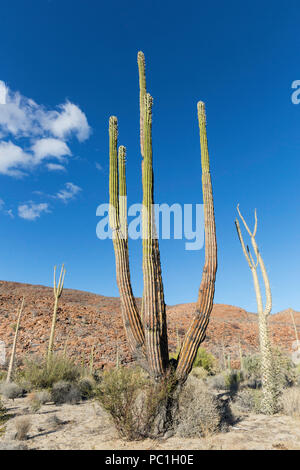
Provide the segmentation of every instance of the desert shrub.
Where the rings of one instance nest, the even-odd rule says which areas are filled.
[[[216,432],[220,429],[222,420],[222,409],[220,406],[216,397],[202,381],[190,375],[186,384],[183,388],[179,396],[178,410],[175,423],[177,433],[182,437],[202,437]]]
[[[291,386],[295,382],[296,378],[295,369],[293,364],[289,356],[288,356],[278,348],[273,348],[272,351],[273,364],[274,382],[275,387],[279,391],[286,387]],[[251,388],[261,388],[261,360],[259,355],[251,355],[244,358],[244,370],[245,374],[248,379],[248,386]]]
[[[191,375],[194,376],[199,379],[204,380],[208,377],[209,374],[207,370],[202,367],[194,367],[191,372]]]
[[[291,387],[291,388],[284,390],[280,398],[280,403],[282,411],[286,415],[299,418],[300,416],[300,389],[297,387]]]
[[[41,390],[43,391],[33,392],[28,395],[28,403],[32,411],[37,412],[41,407],[44,404],[51,401],[51,394],[46,390]]]
[[[224,373],[225,379],[225,387],[227,391],[228,389],[231,393],[235,393],[238,391],[241,381],[242,383],[243,377],[243,373],[239,370],[229,370]]]
[[[29,394],[27,398],[27,402],[31,410],[31,411],[36,412],[41,408],[42,404],[40,400],[38,398],[36,393],[34,392],[33,392]]]
[[[81,371],[79,366],[76,365],[72,359],[62,355],[53,355],[47,368],[47,363],[45,358],[35,358],[26,361],[24,367],[19,375],[18,382],[27,382],[35,389],[51,388],[53,384],[60,381],[75,382],[79,380]]]
[[[201,347],[198,350],[196,357],[193,364],[193,368],[197,367],[201,367],[209,373],[207,374],[214,374],[216,370],[217,366],[217,360],[211,353],[207,352],[205,348]]]
[[[9,383],[2,383],[0,387],[0,392],[5,398],[9,399],[13,399],[21,397],[23,394],[23,390],[18,384],[11,382]]]
[[[29,418],[24,416],[19,418],[18,418],[15,423],[16,431],[16,439],[19,440],[23,440],[27,439],[28,435],[28,432],[31,426],[31,422]]]
[[[255,408],[255,403],[254,394],[252,390],[246,389],[242,389],[244,390],[239,391],[235,397],[234,403],[236,407],[239,411],[246,412],[253,411]]]
[[[247,412],[260,413],[261,410],[262,392],[260,389],[248,389],[244,388],[237,393],[234,399],[234,405],[237,410],[243,412]]]
[[[167,408],[167,402],[172,393],[174,382],[173,378],[167,377],[161,384],[153,384],[140,369],[134,369],[121,367],[106,371],[103,375],[101,383],[98,388],[97,397],[105,410],[109,412],[116,427],[121,437],[129,440],[142,439],[151,436],[154,431],[155,425],[155,420],[160,418],[164,421],[167,417],[163,415]],[[163,425],[159,424],[157,428],[163,431]]]
[[[56,404],[62,404],[67,403],[74,404],[79,402],[81,398],[81,394],[78,386],[69,382],[63,381],[59,381],[53,385],[51,392],[51,397],[52,401]]]
[[[7,415],[7,410],[1,401],[0,399],[0,426],[5,422]]]
[[[260,356],[257,354],[252,354],[254,355],[249,355],[244,357],[243,360],[243,369],[248,378],[251,378],[255,380],[260,380],[261,376],[261,363]]]
[[[273,348],[274,373],[275,383],[278,390],[281,390],[294,384],[296,378],[295,369],[292,361],[290,357],[283,352],[278,348]]]
[[[36,392],[36,395],[38,399],[41,403],[41,404],[45,404],[51,401],[51,394],[46,390],[43,390]]]
[[[214,390],[220,391],[221,390],[225,390],[226,388],[225,381],[225,377],[224,373],[220,373],[216,375],[209,377],[207,381],[208,387]]]
[[[78,383],[78,385],[82,399],[89,399],[94,397],[95,395],[95,389],[96,385],[95,381],[91,378],[87,377],[82,377]]]
[[[207,381],[209,388],[220,391],[225,390],[229,391],[233,393],[237,392],[241,381],[243,380],[243,376],[241,371],[235,370],[226,370],[214,376],[209,377]]]
[[[0,383],[5,381],[7,375],[7,371],[3,370],[0,370]]]

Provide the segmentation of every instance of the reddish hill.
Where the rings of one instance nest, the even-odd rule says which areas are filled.
[[[70,289],[65,289],[61,298],[56,331],[55,345],[57,351],[63,351],[65,345],[69,354],[80,360],[88,361],[92,346],[94,346],[94,361],[95,367],[101,367],[115,363],[118,349],[120,360],[125,363],[132,360],[128,351],[121,318],[119,298],[108,297]],[[42,354],[46,350],[52,317],[53,299],[53,293],[52,288],[42,286],[0,281],[0,340],[5,341],[8,353],[10,352],[14,334],[14,326],[16,322],[16,310],[20,303],[22,296],[25,295],[25,306],[18,341],[17,354],[19,359],[31,354]],[[238,307],[220,304],[215,304],[213,310],[204,346],[222,360],[224,350],[226,355],[230,354],[234,362],[239,359],[239,343],[245,354],[257,351],[258,345],[258,331],[256,314],[250,313]],[[178,339],[182,339],[192,317],[194,309],[194,303],[167,307],[170,349],[175,350]],[[271,316],[270,325],[273,343],[287,351],[291,351],[295,335],[289,309]],[[300,312],[294,312],[294,316],[300,336]]]

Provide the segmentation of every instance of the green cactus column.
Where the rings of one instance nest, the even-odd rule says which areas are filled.
[[[181,382],[185,381],[191,369],[199,347],[201,343],[205,338],[206,330],[208,325],[213,304],[217,266],[217,249],[213,199],[208,148],[207,143],[205,105],[201,101],[197,104],[200,135],[202,173],[202,183],[204,212],[205,234],[205,261],[195,314],[191,324],[185,336],[183,344],[179,355],[176,375]]]
[[[153,242],[154,221],[153,206],[153,179],[152,156],[152,106],[153,100],[149,93],[145,97],[143,127],[144,142],[143,146],[144,150],[143,178],[143,276],[144,280],[143,309],[143,317],[145,336],[145,343],[149,368],[151,374],[155,380],[159,380],[165,373],[168,362],[168,357],[166,353],[166,344],[162,340],[162,335],[161,314],[159,306],[157,261],[156,256],[155,246]]]
[[[150,191],[151,204],[152,208],[151,219],[151,231],[152,253],[152,259],[154,267],[154,286],[156,298],[157,322],[157,326],[160,336],[160,346],[163,365],[163,370],[166,370],[169,362],[168,342],[167,329],[166,306],[165,304],[160,257],[159,245],[155,221],[154,206],[154,177],[152,165],[152,111],[151,113],[151,120],[149,134],[149,144],[151,148],[151,167],[152,187]],[[142,179],[144,172],[143,170],[145,161],[145,128],[145,104],[147,101],[146,80],[145,67],[145,58],[143,52],[139,51],[137,59],[138,61],[139,79],[140,93],[140,138],[142,161]],[[142,317],[144,321],[144,312],[145,302],[144,295],[143,293],[142,308]]]
[[[109,220],[111,229],[113,233],[113,240],[116,264],[116,276],[120,295],[122,315],[130,350],[134,358],[144,365],[145,361],[144,338],[144,333],[140,317],[133,294],[130,280],[129,259],[128,252],[127,229],[126,202],[126,186],[125,161],[126,149],[122,145],[119,150],[119,158],[117,150],[117,136],[118,132],[117,125],[117,118],[113,115],[109,121],[109,140],[110,162],[110,179],[109,183],[110,191],[110,201]]]

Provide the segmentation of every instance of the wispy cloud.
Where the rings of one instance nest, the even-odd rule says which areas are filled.
[[[19,205],[18,210],[18,214],[21,218],[32,221],[35,220],[40,217],[42,213],[46,212],[50,212],[48,203],[44,203],[36,204],[32,202],[30,202],[25,204]]]
[[[66,203],[75,198],[76,195],[81,191],[82,191],[82,188],[70,182],[69,182],[65,184],[65,188],[59,191],[54,197],[61,200]]]
[[[50,163],[46,165],[49,171],[66,171],[66,168],[62,165],[60,164]]]
[[[59,160],[61,165],[65,158],[71,156],[72,152],[66,142],[74,136],[81,142],[85,140],[90,136],[91,130],[84,112],[76,105],[70,102],[59,105],[53,110],[48,110],[42,105],[37,104],[31,99],[23,96],[18,92],[12,92],[3,81],[0,81],[0,137],[7,140],[1,141],[0,154],[0,173],[16,177],[24,176],[27,172],[32,170],[42,163],[46,159]]]
[[[103,168],[101,164],[97,162],[95,164],[97,170],[102,171],[103,171]]]
[[[6,215],[11,216],[9,217],[14,218],[14,215],[12,209],[6,209],[5,206],[6,206],[4,201],[1,197],[0,199],[0,212],[5,214]]]

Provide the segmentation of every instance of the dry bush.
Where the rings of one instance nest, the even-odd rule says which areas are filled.
[[[34,358],[26,361],[24,367],[19,374],[19,380],[30,384],[35,389],[51,388],[53,384],[60,381],[75,382],[79,380],[81,373],[81,369],[72,359],[62,355],[53,355],[47,367],[47,362],[45,358]]]
[[[36,412],[41,408],[42,404],[40,400],[38,398],[36,392],[33,392],[29,394],[27,398],[27,402],[31,410],[31,411]]]
[[[50,393],[46,390],[41,390],[43,391],[33,392],[29,394],[27,400],[30,407],[32,411],[37,412],[41,407],[44,404],[51,401],[51,397]]]
[[[191,375],[194,376],[199,379],[204,380],[208,377],[209,374],[207,370],[202,367],[194,367],[191,372]]]
[[[28,435],[28,432],[31,426],[31,422],[29,418],[24,416],[19,418],[18,418],[15,423],[16,431],[16,439],[19,440],[23,440],[27,439]]]
[[[63,403],[75,404],[79,402],[81,398],[81,394],[78,386],[69,382],[63,381],[59,381],[53,385],[51,392],[51,397],[52,401],[56,404],[65,404]]]
[[[94,397],[96,392],[96,382],[93,378],[89,377],[82,377],[78,383],[78,386],[81,394],[81,398],[85,400],[89,399]]]
[[[235,397],[234,401],[234,405],[237,410],[241,412],[249,412],[260,413],[260,405],[262,397],[262,390],[256,390],[244,388],[244,389],[240,390]]]
[[[293,388],[285,389],[283,392],[281,397],[280,398],[280,402],[282,410],[282,412],[286,415],[299,418],[300,416],[300,389],[297,387],[291,387]]]
[[[206,351],[206,349],[202,347],[201,346],[198,350],[196,357],[193,364],[193,368],[196,367],[201,367],[204,369],[211,375],[215,374],[218,367],[217,359],[216,359],[214,355]]]
[[[179,396],[178,411],[176,417],[176,430],[179,435],[186,438],[195,437],[204,437],[214,433],[220,429],[223,417],[221,409],[217,399],[205,384],[204,382],[190,375],[186,384],[183,388]]]
[[[1,401],[0,399],[0,433],[1,435],[2,426],[8,418],[7,417],[7,410]]]
[[[105,410],[109,412],[120,436],[129,440],[143,439],[164,432],[168,416],[167,404],[172,392],[174,381],[171,377],[167,377],[161,384],[153,384],[139,368],[135,369],[120,367],[105,372],[98,390],[97,397]]]
[[[0,392],[5,398],[14,400],[16,398],[22,397],[23,393],[23,389],[18,385],[12,382],[8,383],[2,383],[0,387]]]

